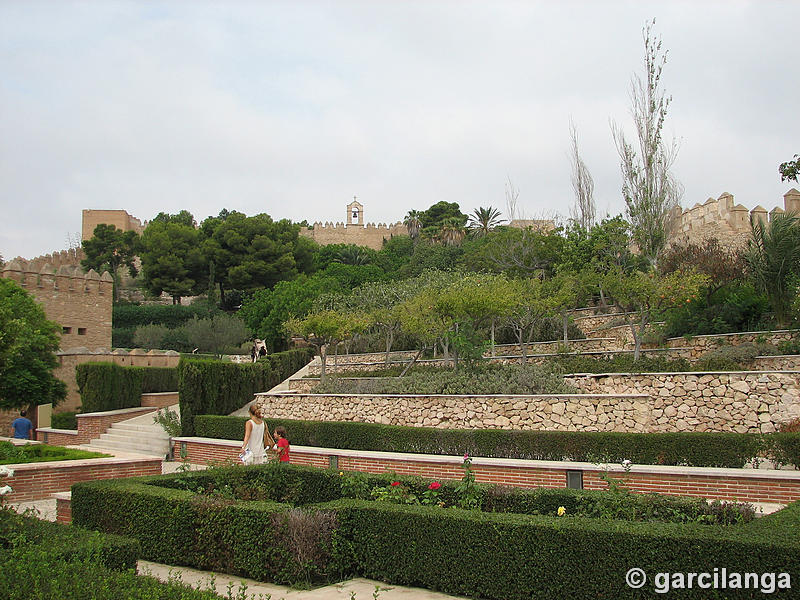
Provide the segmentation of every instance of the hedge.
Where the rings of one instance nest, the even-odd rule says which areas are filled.
[[[286,427],[289,441],[294,445],[357,450],[407,452],[441,455],[461,455],[467,452],[472,456],[556,461],[609,462],[619,463],[627,458],[636,464],[652,464],[739,468],[763,454],[773,457],[783,464],[792,464],[800,468],[800,433],[785,433],[768,435],[706,432],[668,433],[575,432],[488,429],[480,430],[465,430],[399,426],[352,422],[336,422],[272,419],[266,418],[270,432],[277,424]],[[237,440],[241,438],[246,417],[200,415],[195,417],[195,435],[209,438]]]
[[[141,406],[141,393],[175,391],[178,387],[178,377],[176,368],[144,367],[124,367],[110,362],[89,362],[76,366],[76,379],[82,402],[81,412],[86,413],[107,411]]]
[[[319,506],[337,511],[339,524],[335,541],[337,563],[351,569],[341,574],[384,580],[392,584],[424,587],[451,594],[503,600],[566,598],[648,598],[655,589],[652,578],[658,573],[712,572],[715,567],[724,566],[730,572],[788,572],[797,577],[800,572],[799,511],[797,503],[781,512],[790,513],[779,519],[767,517],[747,525],[735,527],[630,522],[583,518],[490,513],[352,500],[342,500]],[[624,574],[635,567],[642,569],[650,578],[644,592],[627,587]],[[696,587],[679,592],[681,598],[710,598],[715,592]],[[759,590],[721,597],[763,597]],[[780,529],[786,522],[792,526],[788,531]]]
[[[34,544],[44,546],[50,556],[69,561],[91,558],[99,564],[109,569],[124,570],[135,568],[140,551],[140,544],[134,539],[111,535],[105,535],[17,514],[10,510],[0,510],[0,548],[11,549],[23,541],[27,544]],[[3,591],[7,589],[0,586]]]
[[[220,596],[207,591],[198,591],[177,583],[164,584],[151,577],[138,576],[134,571],[140,549],[137,540],[83,530],[20,515],[8,510],[0,510],[0,587],[2,598],[10,600],[25,600],[32,598],[51,600],[90,598],[97,600],[115,600],[119,598],[149,600],[220,600]]]
[[[195,435],[194,416],[204,414],[227,415],[243,406],[252,400],[255,393],[266,391],[285,379],[309,362],[314,353],[308,349],[297,349],[271,355],[254,363],[238,364],[209,359],[181,358],[178,369],[182,434],[188,436]]]
[[[53,413],[51,419],[51,427],[57,429],[62,429],[77,430],[77,425],[76,412],[62,412],[60,413]]]
[[[601,493],[564,490],[541,493],[512,490],[506,495],[517,499],[492,501],[492,486],[482,486],[487,509],[505,501],[505,508],[536,505],[551,513],[546,515],[472,511],[341,498],[341,476],[334,471],[278,464],[247,467],[216,468],[210,472],[78,483],[73,486],[72,507],[75,525],[132,535],[141,541],[143,557],[162,562],[230,572],[278,583],[291,582],[300,568],[288,537],[291,519],[307,519],[316,514],[334,513],[332,538],[318,537],[304,548],[321,550],[306,572],[310,580],[319,581],[356,576],[381,580],[392,584],[420,586],[450,594],[501,600],[552,598],[641,598],[643,593],[625,586],[625,573],[632,567],[642,568],[650,577],[645,596],[654,591],[652,577],[657,573],[711,572],[716,567],[725,567],[729,572],[790,573],[800,577],[800,503],[749,523],[729,526],[627,521],[572,516],[552,516],[556,501],[568,504]],[[290,506],[272,501],[236,501],[231,498],[247,484],[258,486],[297,502],[312,500],[316,489],[319,502],[289,514]],[[695,588],[680,592],[686,598],[713,598],[713,591]],[[365,475],[366,483],[391,481],[393,475]],[[758,590],[731,597],[762,597]],[[200,494],[164,486],[198,489]]]
[[[146,305],[131,305],[114,305],[112,313],[112,324],[113,328],[134,330],[140,326],[152,324],[159,324],[171,329],[179,327],[194,317],[203,318],[210,316],[208,306],[198,304],[196,307],[191,305],[162,305],[158,304]]]
[[[131,536],[141,541],[143,558],[157,562],[219,572],[231,573],[260,580],[286,584],[298,583],[302,578],[297,576],[305,567],[293,559],[287,544],[287,536],[282,517],[291,506],[271,501],[232,501],[219,496],[211,496],[151,485],[156,477],[118,480],[100,480],[77,484],[72,487],[72,522],[78,526]],[[307,574],[309,580],[324,581],[329,579],[327,571],[311,569]]]

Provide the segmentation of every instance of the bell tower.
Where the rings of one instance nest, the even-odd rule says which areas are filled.
[[[354,196],[352,202],[347,207],[347,216],[345,222],[347,226],[354,225],[363,226],[364,222],[363,211],[363,205],[357,201],[356,196]]]

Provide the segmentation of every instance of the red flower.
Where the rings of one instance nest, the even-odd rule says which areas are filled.
[[[438,490],[441,486],[442,485],[438,482],[434,481],[427,487],[431,490]]]
[[[395,481],[391,483],[391,486],[399,486],[400,484],[400,482],[399,481]]]

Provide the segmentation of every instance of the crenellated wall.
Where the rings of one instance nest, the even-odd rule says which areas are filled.
[[[100,275],[92,269],[84,275],[79,268],[63,264],[57,270],[49,264],[44,264],[37,270],[27,263],[15,260],[2,267],[2,276],[15,281],[33,296],[42,306],[48,319],[59,324],[62,328],[61,350],[77,347],[111,347],[113,280],[107,271]]]
[[[716,199],[710,198],[703,204],[696,204],[689,209],[675,208],[669,216],[670,228],[668,236],[668,244],[698,243],[705,239],[715,237],[724,245],[739,247],[745,243],[750,232],[750,217],[766,221],[775,215],[790,212],[800,213],[800,191],[792,188],[784,196],[784,208],[776,207],[769,212],[760,205],[751,210],[740,204],[735,204],[733,195],[726,192]]]
[[[313,240],[319,245],[340,244],[354,244],[360,246],[365,246],[379,251],[383,246],[384,241],[400,235],[408,235],[407,228],[400,221],[392,225],[368,223],[366,225],[324,222],[315,222],[312,229],[301,229],[300,234]]]

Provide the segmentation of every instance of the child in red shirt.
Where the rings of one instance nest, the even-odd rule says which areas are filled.
[[[279,426],[274,430],[274,435],[277,441],[278,459],[281,462],[289,462],[290,459],[289,454],[290,447],[288,439],[286,437],[287,433],[284,427]]]

